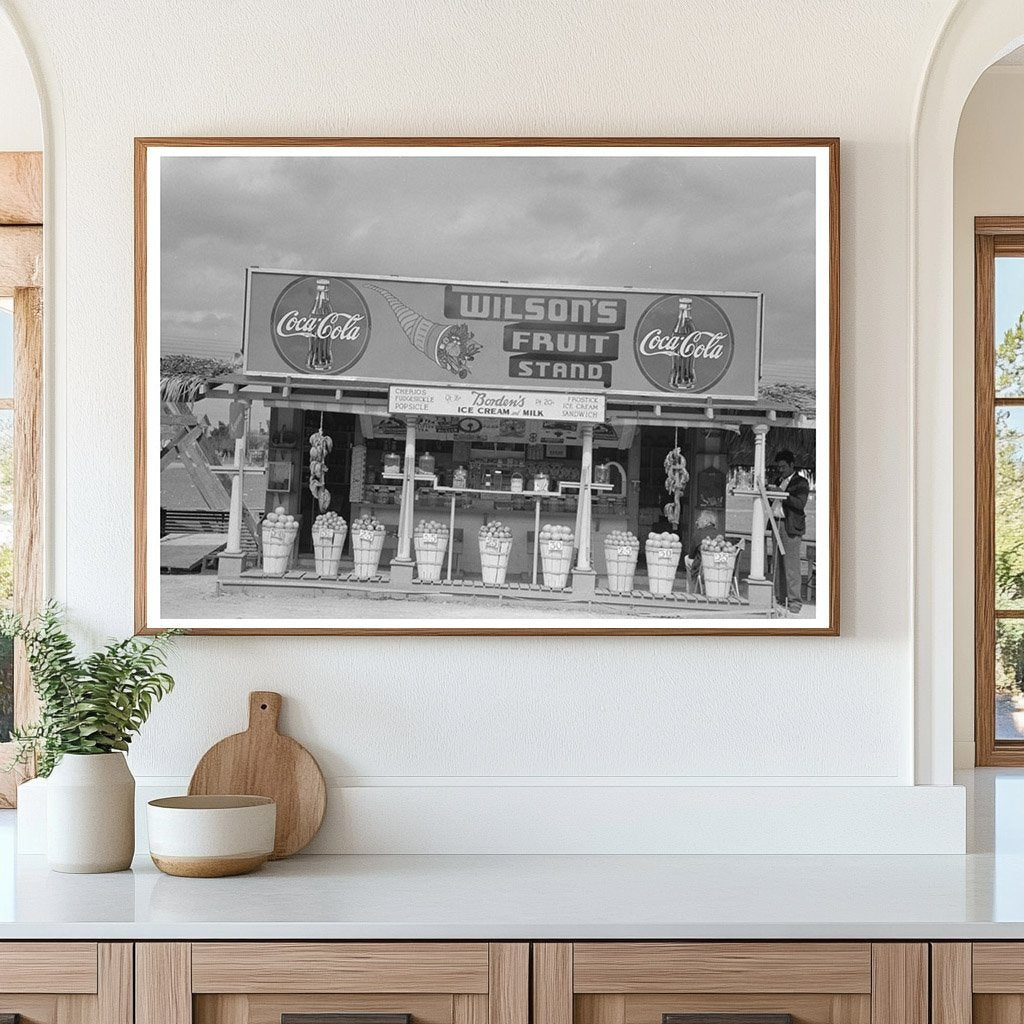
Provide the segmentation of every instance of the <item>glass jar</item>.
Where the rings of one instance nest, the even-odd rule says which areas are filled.
[[[544,493],[548,492],[550,479],[546,472],[539,472],[534,476],[533,491]]]
[[[452,487],[458,489],[466,489],[468,486],[468,472],[465,466],[460,465],[453,471],[452,482]]]
[[[512,473],[510,480],[510,490],[514,493],[522,493],[524,488],[524,478],[522,473],[518,471]]]
[[[401,459],[397,452],[389,452],[384,455],[384,473],[387,475],[397,474],[401,472]]]
[[[594,483],[601,484],[610,484],[610,467],[608,463],[603,462],[594,467]]]
[[[418,470],[421,474],[428,475],[434,475],[435,467],[436,462],[434,456],[429,452],[425,452],[420,455],[418,462]]]
[[[483,479],[483,489],[492,489],[492,473],[489,471],[485,471]]]
[[[492,474],[492,487],[496,490],[504,490],[504,471],[500,468],[496,468]]]

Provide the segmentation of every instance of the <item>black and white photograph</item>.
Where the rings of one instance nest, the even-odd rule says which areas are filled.
[[[142,303],[137,351],[140,552],[137,585],[145,628],[249,632],[604,633],[833,632],[837,631],[836,439],[837,205],[835,140],[593,140],[291,141],[139,139],[139,280]]]

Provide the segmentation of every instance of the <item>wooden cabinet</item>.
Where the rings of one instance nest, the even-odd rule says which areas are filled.
[[[270,942],[214,942],[210,943],[140,943],[136,948],[136,1024],[404,1024],[408,1016],[409,1024],[529,1024],[529,946],[525,943],[447,942],[346,943]]]
[[[1024,1020],[1024,943],[718,942],[253,942],[22,942],[0,943],[0,1024],[6,1015],[20,1015],[21,1024],[1022,1024]]]
[[[533,946],[533,1024],[790,1024],[885,1024],[928,1024],[929,951],[925,943],[740,943],[604,942],[600,943],[540,943]]]
[[[1018,1024],[1024,1020],[1024,942],[978,942],[974,943],[937,943],[932,945],[933,1009],[934,1024]]]
[[[132,1024],[132,943],[59,942],[0,942],[0,1018],[10,1018],[23,1024]]]

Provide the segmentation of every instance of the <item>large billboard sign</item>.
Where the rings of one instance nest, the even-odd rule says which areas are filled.
[[[464,387],[567,391],[591,390],[606,395],[738,400],[756,400],[760,369],[762,298],[760,294],[565,288],[313,273],[251,268],[247,271],[243,350],[245,372],[256,375],[312,377],[354,383],[460,385]]]

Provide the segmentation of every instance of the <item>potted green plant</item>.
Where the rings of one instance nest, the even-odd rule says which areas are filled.
[[[12,611],[0,612],[0,635],[22,641],[40,707],[39,720],[11,733],[17,749],[14,765],[35,757],[37,774],[47,778],[47,859],[52,870],[80,873],[124,870],[129,867],[134,853],[134,779],[123,756],[133,736],[148,718],[154,704],[173,689],[173,678],[163,670],[170,640],[178,630],[151,637],[114,641],[84,657],[78,657],[57,605],[51,602],[35,619],[25,623]]]

